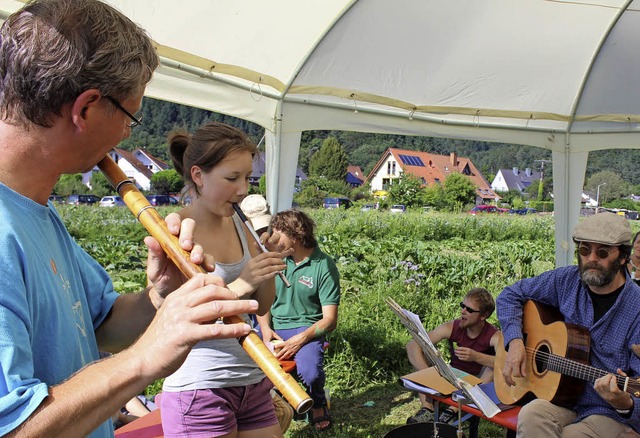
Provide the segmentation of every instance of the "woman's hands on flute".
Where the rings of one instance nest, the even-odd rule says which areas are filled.
[[[237,279],[233,282],[229,284],[229,288],[238,294],[239,298],[248,297],[265,281],[273,278],[287,267],[282,259],[292,254],[293,250],[287,250],[282,252],[271,252],[261,253],[252,258],[245,266]]]
[[[294,253],[293,249],[286,238],[283,238],[283,235],[275,231],[271,232],[265,232],[260,236],[260,240],[267,250],[273,252],[281,252],[290,251],[285,257]]]

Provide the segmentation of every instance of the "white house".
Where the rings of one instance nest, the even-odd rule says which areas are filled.
[[[132,152],[126,151],[115,147],[109,154],[123,171],[129,179],[135,182],[136,186],[142,190],[149,190],[151,186],[151,178],[153,174],[163,170],[167,170],[169,165],[145,151],[138,149]],[[94,172],[100,172],[97,166],[92,171],[83,174],[83,183],[90,187],[90,180]]]
[[[513,167],[512,169],[499,169],[491,184],[492,189],[499,192],[507,192],[511,190],[517,190],[522,193],[535,181],[539,181],[541,178],[541,173],[532,171],[530,168],[526,168],[524,172],[517,167]]]

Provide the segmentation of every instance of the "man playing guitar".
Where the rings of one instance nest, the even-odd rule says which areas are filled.
[[[524,279],[504,289],[497,299],[498,316],[504,335],[504,345],[507,350],[502,375],[507,385],[514,385],[548,371],[535,369],[537,357],[532,358],[531,349],[523,338],[523,307],[526,301],[532,300],[558,309],[566,323],[585,327],[590,333],[589,364],[608,373],[594,380],[593,385],[587,383],[583,392],[576,394],[576,403],[567,407],[557,406],[546,400],[538,398],[525,405],[519,413],[517,433],[519,437],[602,437],[635,436],[640,430],[640,393],[631,394],[619,387],[617,375],[637,376],[640,372],[640,359],[633,353],[631,346],[640,342],[640,289],[625,272],[631,249],[630,243],[632,235],[629,223],[624,217],[606,212],[587,218],[576,226],[573,235],[577,248],[578,266],[561,267],[532,278]]]

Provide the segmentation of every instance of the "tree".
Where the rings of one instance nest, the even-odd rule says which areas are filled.
[[[396,204],[403,204],[406,206],[418,205],[422,202],[422,198],[421,194],[422,190],[422,181],[417,177],[409,173],[403,172],[398,179],[394,179],[388,190],[391,203]]]
[[[312,156],[309,165],[309,170],[310,176],[319,177],[323,177],[329,180],[338,181],[345,181],[348,164],[348,159],[346,154],[342,147],[335,137],[328,137],[323,143],[319,151]]]
[[[72,194],[89,194],[89,189],[86,185],[82,183],[82,174],[63,174],[60,178],[54,187],[54,192],[61,196],[68,196]]]
[[[522,193],[517,189],[512,189],[508,191],[502,191],[496,192],[501,198],[501,203],[506,204],[513,206],[513,200],[516,198],[520,198],[522,197]]]
[[[512,201],[511,207],[515,210],[520,210],[526,208],[526,205],[524,200],[520,197],[514,197]]]
[[[626,210],[639,211],[640,209],[640,203],[634,201],[630,199],[617,199],[610,202],[606,203],[605,207],[609,208],[628,209]]]
[[[167,170],[161,171],[154,174],[151,179],[151,189],[155,192],[161,194],[177,193],[181,191],[184,186],[182,179],[175,169],[169,169]]]
[[[457,173],[452,173],[445,179],[444,186],[444,198],[448,209],[455,211],[461,211],[464,206],[475,202],[476,192],[476,188],[472,182],[468,178],[461,174]]]
[[[629,188],[628,184],[616,173],[612,171],[606,170],[594,174],[589,178],[585,187],[596,194],[598,190],[597,188],[600,184],[599,199],[600,204],[606,201],[609,201],[620,198],[628,194]]]
[[[429,185],[423,189],[423,200],[425,205],[433,207],[436,210],[443,210],[446,206],[444,195],[444,189],[441,183],[434,183],[436,184]]]
[[[103,197],[115,193],[115,190],[104,174],[101,172],[93,172],[90,183],[92,188],[91,192],[95,195],[102,198]]]
[[[525,191],[530,200],[536,200],[540,201],[551,200],[550,193],[549,191],[552,187],[552,181],[545,177],[540,185],[540,180],[535,180],[527,187]]]

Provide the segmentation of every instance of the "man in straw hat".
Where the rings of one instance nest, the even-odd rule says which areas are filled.
[[[504,289],[497,299],[498,316],[504,335],[504,344],[508,350],[502,374],[507,384],[515,384],[514,378],[524,376],[526,356],[522,330],[523,304],[529,299],[557,308],[564,317],[565,322],[582,326],[589,330],[591,338],[590,359],[591,366],[608,373],[593,383],[587,382],[583,394],[576,394],[577,403],[567,408],[554,405],[545,400],[537,399],[525,405],[518,416],[518,437],[542,436],[547,437],[601,437],[634,436],[640,429],[640,398],[618,388],[616,375],[625,374],[631,376],[640,375],[640,359],[632,352],[632,345],[640,343],[640,289],[627,274],[626,266],[630,255],[632,232],[628,221],[621,216],[606,212],[586,218],[576,226],[573,236],[577,249],[578,266],[561,267],[532,278],[524,279]]]
[[[149,253],[147,273],[152,285],[138,294],[117,295],[106,272],[74,242],[48,198],[61,175],[88,171],[141,122],[138,113],[145,88],[159,62],[152,43],[144,31],[116,10],[98,0],[37,0],[7,18],[0,31],[0,268],[0,435],[54,437],[113,436],[109,416],[155,380],[177,370],[192,346],[201,340],[246,335],[250,328],[245,324],[229,325],[211,324],[221,316],[255,312],[258,304],[253,300],[236,301],[237,295],[221,286],[215,276],[199,275],[181,286],[182,278],[176,267],[168,261],[155,238],[146,237]],[[194,223],[174,215],[166,219],[170,230],[180,238],[182,248],[191,251],[191,260],[212,269],[210,257],[204,257],[201,246],[192,244]],[[98,362],[98,349],[118,354]]]

